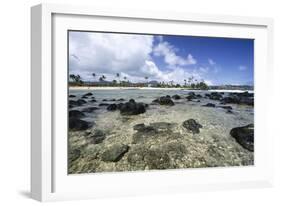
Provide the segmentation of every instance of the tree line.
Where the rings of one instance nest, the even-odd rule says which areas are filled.
[[[163,82],[165,81],[154,83],[152,84],[148,82],[149,77],[144,75],[145,83],[134,83],[130,82],[127,76],[125,76],[121,77],[120,73],[116,73],[115,77],[117,78],[110,81],[106,81],[107,77],[104,75],[97,76],[96,73],[92,73],[93,81],[86,81],[88,82],[83,81],[80,75],[70,74],[69,76],[70,82],[69,80],[70,86],[116,86],[137,87],[145,87],[143,86],[150,87],[171,88],[187,88],[196,89],[207,90],[209,87],[204,81],[203,79],[199,81],[193,76],[192,76],[187,79],[188,80],[184,79],[184,83],[183,85],[177,84],[175,84],[173,80],[172,80],[168,82]]]

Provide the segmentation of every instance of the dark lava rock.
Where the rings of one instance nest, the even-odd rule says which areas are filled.
[[[112,98],[114,99],[110,99],[109,101],[116,101],[116,99]]]
[[[150,126],[159,132],[160,131],[166,131],[171,129],[177,124],[165,122],[153,122],[155,123],[150,123]]]
[[[170,164],[170,159],[168,155],[168,154],[163,151],[159,150],[148,150],[144,157],[144,161],[145,161],[149,169],[166,169],[170,167],[171,163]]]
[[[69,111],[69,118],[80,118],[85,117],[84,113],[80,111],[76,110],[73,110]]]
[[[137,103],[133,100],[131,99],[130,101],[123,104],[119,106],[120,111],[121,115],[137,115],[143,113],[147,112],[146,111],[145,106],[145,104],[141,103]]]
[[[102,153],[101,158],[103,161],[108,162],[116,162],[120,160],[129,149],[129,147],[128,145],[120,144],[116,144],[109,147]]]
[[[128,151],[128,158],[127,156],[128,162],[132,167],[138,168],[144,170],[146,166],[149,169],[165,169],[172,168],[172,163],[167,153],[166,152],[159,149],[154,149],[152,150],[145,147],[137,147],[133,150]]]
[[[82,111],[84,112],[91,113],[96,110],[100,108],[97,107],[86,107],[88,108],[84,108]]]
[[[252,106],[254,105],[254,99],[252,97],[248,98],[250,97],[245,97],[244,96],[240,97],[239,105],[240,104],[244,104]]]
[[[246,92],[242,93],[231,93],[228,97],[224,97],[221,101],[222,104],[232,103],[233,104],[243,104],[253,106],[254,104],[254,98],[253,94]]]
[[[121,98],[116,101],[125,101],[125,99]]]
[[[141,129],[145,128],[145,124],[141,123],[141,124],[134,125],[133,128],[135,130],[143,130]]]
[[[210,99],[215,100],[221,100],[223,97],[220,93],[216,92],[212,92],[209,97]]]
[[[230,106],[220,106],[221,108],[229,110],[232,110],[232,107]]]
[[[93,99],[88,102],[98,102],[94,99]]]
[[[216,107],[216,105],[211,103],[207,103],[206,105],[202,105],[202,106],[207,107]]]
[[[237,142],[243,147],[248,150],[253,152],[254,150],[254,124],[250,124],[242,127],[238,127],[231,129],[230,134],[233,138],[234,137]]]
[[[84,101],[86,100],[80,99],[78,100],[77,101],[78,105],[80,106],[88,102]]]
[[[69,129],[74,131],[85,130],[91,127],[90,123],[87,122],[83,120],[81,120],[77,118],[69,118]]]
[[[189,92],[188,95],[193,96],[197,95],[193,92]]]
[[[239,104],[240,100],[238,96],[231,96],[227,97],[224,97],[221,101],[222,104],[227,104],[231,103],[235,104]]]
[[[198,94],[197,93],[196,98],[202,98],[202,95]]]
[[[155,100],[152,101],[155,103],[159,103],[157,104],[164,105],[173,106],[174,104],[174,103],[171,98],[167,95],[168,96],[163,96]]]
[[[177,95],[173,95],[172,98],[176,100],[178,100],[182,98],[180,96],[176,94]]]
[[[83,95],[84,96],[92,96],[94,94],[90,92]]]
[[[184,121],[182,125],[188,130],[192,132],[193,134],[198,133],[200,133],[200,128],[202,128],[202,125],[198,123],[193,119],[189,119],[189,120]]]
[[[110,104],[107,108],[108,111],[113,111],[117,110],[117,105],[115,104]]]
[[[69,95],[70,99],[71,98],[77,97],[74,95]]]
[[[189,95],[185,98],[189,101],[193,101],[191,100],[196,99],[196,97],[191,95]]]
[[[82,152],[78,149],[71,149],[68,154],[68,162],[70,163],[74,161],[80,157],[81,153]]]
[[[232,110],[227,110],[226,113],[229,114],[233,114]]]
[[[105,133],[104,132],[100,130],[96,130],[94,134],[88,138],[92,139],[91,140],[91,143],[95,144],[99,144],[103,142],[106,137]]]
[[[69,100],[69,106],[72,107],[76,106],[80,106],[82,105],[78,102],[74,100]]]
[[[102,101],[109,101],[107,99],[103,99]]]
[[[109,104],[107,103],[100,103],[99,106],[109,106]]]

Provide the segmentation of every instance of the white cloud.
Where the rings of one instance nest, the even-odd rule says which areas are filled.
[[[177,49],[167,42],[165,41],[161,41],[158,45],[157,44],[153,50],[153,54],[156,56],[163,56],[166,63],[171,66],[181,66],[192,65],[197,63],[196,59],[190,54],[188,54],[186,58],[181,57],[176,54]]]
[[[96,74],[95,80],[98,80],[101,75],[105,75],[108,81],[123,79],[125,75],[130,82],[142,82],[146,81],[144,77],[149,77],[149,80],[153,80],[178,83],[183,84],[185,79],[187,79],[192,76],[199,80],[202,79],[201,71],[197,69],[192,71],[186,67],[197,63],[193,56],[189,54],[184,58],[176,54],[177,48],[167,42],[163,41],[163,37],[148,35],[112,34],[106,33],[75,32],[71,32],[69,38],[70,42],[69,47],[69,72],[75,74],[79,74],[83,80],[93,80],[92,72]],[[166,69],[162,68],[160,69],[150,56],[153,55],[163,56]],[[121,77],[117,78],[115,73],[119,73]],[[208,68],[203,69],[208,70]]]
[[[199,67],[199,71],[203,73],[207,73],[209,71],[209,67]]]
[[[238,68],[238,70],[243,71],[247,69],[247,67],[242,65],[241,64]]]
[[[138,35],[120,34],[116,35],[104,33],[70,32],[70,39],[69,51],[70,59],[70,73],[78,73],[85,78],[91,76],[91,73],[104,74],[113,74],[122,72],[133,75],[135,72],[139,73],[138,70],[145,65],[146,60],[150,59],[149,55],[152,50],[153,42],[153,36],[145,35]]]
[[[208,62],[209,64],[213,66],[214,65],[216,64],[215,61],[210,58],[209,57]]]

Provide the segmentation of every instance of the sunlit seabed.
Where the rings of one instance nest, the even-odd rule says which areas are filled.
[[[83,106],[73,108],[78,110],[92,106],[100,107],[92,113],[85,113],[86,117],[82,119],[95,124],[89,130],[73,132],[69,130],[69,153],[79,150],[78,158],[69,163],[69,173],[84,173],[118,171],[130,171],[156,169],[190,168],[250,165],[254,165],[254,154],[240,146],[229,133],[232,128],[246,125],[254,122],[254,111],[253,106],[230,104],[226,104],[233,108],[233,114],[226,113],[225,109],[217,107],[215,108],[201,106],[207,103],[213,103],[219,106],[219,102],[205,98],[201,98],[200,102],[192,101],[187,101],[184,97],[186,97],[190,91],[178,90],[179,91],[157,90],[70,90],[69,93],[76,96],[73,100],[80,99],[86,92],[92,92],[97,102],[92,103],[88,102]],[[149,104],[155,99],[161,96],[173,95],[178,93],[182,98],[179,100],[173,100],[176,104],[173,106],[149,105],[145,113],[137,115],[127,116],[122,116],[118,110],[114,111],[107,111],[105,107],[99,106],[103,99],[116,99],[123,98],[127,101],[134,98],[136,102],[141,102]],[[174,124],[171,130],[160,133],[147,138],[146,141],[135,144],[132,143],[133,136],[136,132],[133,128],[134,125],[144,123],[148,125],[155,122],[165,122]],[[115,162],[107,162],[101,160],[101,156],[104,151],[116,144],[121,144],[128,145],[129,149],[119,161]],[[181,125],[186,119],[194,119],[204,127],[200,129],[200,134],[192,134]],[[105,140],[99,144],[91,144],[88,137],[95,133],[98,130],[103,131],[106,136]],[[207,91],[195,91],[195,93],[203,96]],[[119,103],[115,102],[106,101],[106,103]],[[151,156],[140,153],[147,153]]]

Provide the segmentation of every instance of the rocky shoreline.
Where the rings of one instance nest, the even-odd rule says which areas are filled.
[[[236,93],[209,92],[204,95],[196,92],[189,92],[185,95],[179,94],[160,96],[148,103],[138,102],[134,99],[116,98],[102,99],[96,99],[94,92],[88,92],[78,97],[74,94],[69,95],[69,137],[68,160],[68,170],[69,174],[117,171],[129,171],[159,169],[195,168],[250,165],[254,164],[254,122],[253,114],[243,117],[244,111],[252,110],[254,105],[254,95],[248,92]]]

